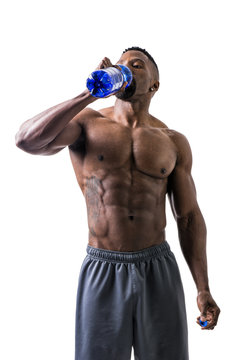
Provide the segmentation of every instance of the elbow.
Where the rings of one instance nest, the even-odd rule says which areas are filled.
[[[19,133],[16,133],[15,138],[15,145],[22,150],[24,150],[26,152],[31,151],[29,150],[33,150],[32,149],[29,144],[29,142],[25,139],[24,138],[21,134],[21,133],[17,132]]]
[[[179,228],[179,229],[184,230],[188,229],[192,224],[196,216],[196,213],[192,211],[191,211],[185,215],[179,216],[177,216],[177,221]]]
[[[15,142],[16,146],[25,152],[34,155],[51,155],[54,153],[58,152],[60,150],[58,150],[54,152],[49,151],[48,146],[38,148],[35,146],[31,146],[28,141],[23,138],[17,133],[15,136]]]
[[[177,222],[179,231],[185,233],[185,232],[196,233],[200,232],[202,234],[206,235],[207,231],[207,229],[205,221],[200,209],[197,207],[183,216],[177,218]]]
[[[18,131],[15,135],[15,145],[19,148],[26,151],[29,147],[26,140],[23,137]]]
[[[15,135],[15,145],[20,148],[24,148],[23,147],[25,144],[25,142],[21,136],[20,135],[18,131]]]

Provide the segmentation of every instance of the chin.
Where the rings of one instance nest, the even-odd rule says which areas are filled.
[[[115,96],[119,99],[124,100],[128,100],[128,99],[130,100],[135,93],[136,91],[136,83],[135,79],[133,79],[130,85],[122,92],[118,92]]]

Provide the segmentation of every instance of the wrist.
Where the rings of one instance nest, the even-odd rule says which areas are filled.
[[[98,98],[92,95],[89,90],[90,89],[86,88],[81,95],[83,95],[83,97],[87,99],[90,103],[96,101]]]
[[[82,101],[84,100],[87,104],[87,105],[97,100],[97,98],[92,95],[91,94],[87,88],[80,94],[78,95],[73,99],[77,99],[77,101]]]
[[[210,293],[210,290],[208,286],[203,287],[199,288],[197,290],[198,295],[202,293],[206,293],[206,292]]]

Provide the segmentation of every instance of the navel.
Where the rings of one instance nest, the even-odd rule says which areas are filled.
[[[130,215],[132,216],[129,216],[129,219],[132,220],[134,219],[134,216]]]
[[[104,157],[103,155],[98,155],[98,160],[101,161],[105,158]]]
[[[166,173],[166,169],[165,168],[161,168],[161,173],[164,174]]]

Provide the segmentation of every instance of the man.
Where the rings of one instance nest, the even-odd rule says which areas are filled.
[[[89,231],[87,254],[82,264],[79,279],[77,296],[76,317],[75,360],[129,360],[133,345],[135,360],[188,360],[188,332],[184,293],[179,269],[174,255],[165,237],[166,216],[165,211],[165,199],[167,194],[178,229],[180,245],[197,287],[197,304],[201,313],[196,322],[200,325],[200,316],[202,321],[208,320],[208,326],[199,328],[204,330],[214,329],[217,323],[220,310],[210,293],[207,270],[206,243],[206,225],[197,202],[195,185],[191,175],[192,159],[191,149],[187,138],[179,132],[168,128],[164,123],[151,115],[148,111],[151,100],[159,87],[159,74],[157,66],[151,55],[144,49],[137,47],[125,49],[117,63],[129,66],[134,78],[128,88],[125,83],[115,95],[116,99],[114,106],[96,111],[86,106],[97,100],[86,89],[78,96],[50,108],[23,123],[16,135],[16,145],[21,149],[32,154],[45,155],[53,155],[68,146],[71,160],[79,185],[86,200]],[[113,66],[111,62],[106,56],[99,65],[97,69]]]

